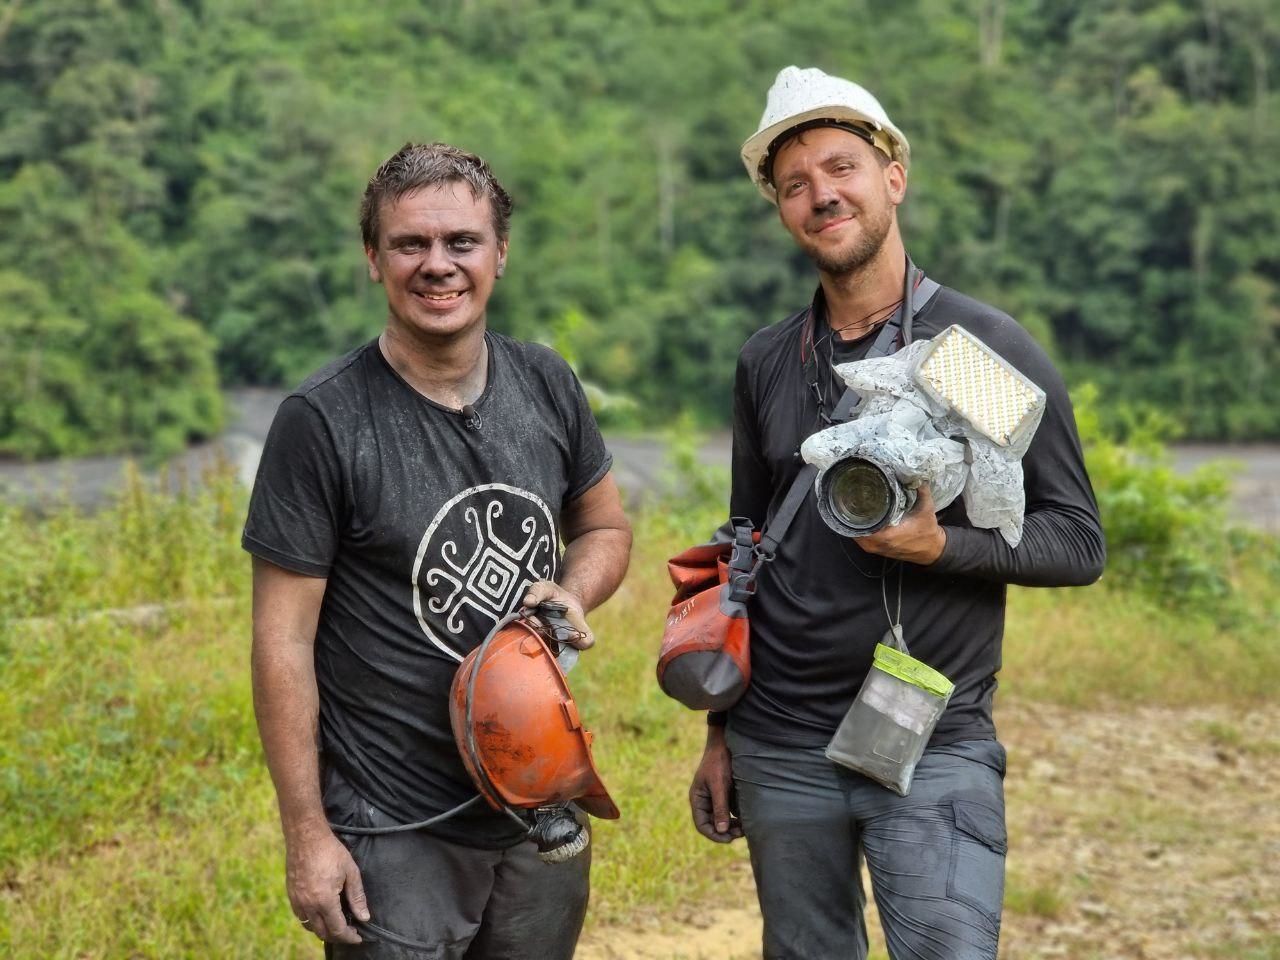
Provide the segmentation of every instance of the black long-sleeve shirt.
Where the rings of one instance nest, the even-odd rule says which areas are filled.
[[[1105,559],[1105,544],[1065,384],[1045,353],[1015,320],[989,306],[943,286],[914,319],[913,339],[930,338],[955,322],[963,326],[1047,392],[1046,412],[1024,460],[1026,507],[1022,541],[1011,549],[996,530],[972,528],[960,499],[938,514],[948,538],[942,556],[928,567],[892,562],[863,552],[854,540],[835,535],[820,518],[812,496],[803,504],[772,561],[763,565],[750,607],[752,676],[748,691],[730,714],[735,728],[757,739],[785,745],[825,746],[870,670],[874,647],[887,631],[901,581],[901,618],[909,651],[953,680],[957,688],[930,741],[935,744],[994,737],[992,701],[1001,660],[1006,584],[1057,586],[1088,584],[1099,578]],[[803,463],[798,452],[802,440],[822,427],[812,382],[825,394],[826,410],[833,409],[844,385],[826,367],[833,356],[820,350],[816,362],[802,363],[801,341],[813,315],[808,311],[757,332],[741,350],[735,382],[731,512],[762,526],[781,502]],[[836,363],[862,359],[874,336],[834,346]],[[820,296],[815,300],[820,334],[824,331]]]

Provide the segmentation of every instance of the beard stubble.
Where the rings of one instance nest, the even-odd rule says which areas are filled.
[[[856,272],[874,259],[883,245],[892,224],[892,209],[886,206],[874,214],[868,214],[865,210],[857,216],[863,228],[860,235],[848,249],[828,252],[820,249],[815,245],[803,244],[805,252],[821,271],[830,275],[841,276]]]

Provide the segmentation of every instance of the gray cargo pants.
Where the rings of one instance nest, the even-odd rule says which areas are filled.
[[[326,960],[571,960],[587,909],[591,847],[562,864],[541,863],[531,840],[504,850],[483,850],[452,843],[422,831],[371,836],[342,835],[360,869],[372,920],[359,926],[362,945],[326,944]],[[361,827],[392,826],[397,822],[358,796],[335,771],[326,772],[324,794],[326,812],[332,822]]]
[[[965,741],[927,750],[917,767],[909,796],[905,798],[827,759],[820,748],[785,747],[749,739],[730,728],[727,734],[739,812],[748,844],[764,922],[764,957],[768,960],[864,960],[868,950],[860,862],[865,857],[890,956],[894,960],[995,960],[1002,908],[1006,843],[1003,791],[1004,748],[994,740]]]

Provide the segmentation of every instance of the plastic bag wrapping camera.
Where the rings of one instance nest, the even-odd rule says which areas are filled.
[[[820,512],[830,527],[854,537],[900,522],[915,503],[915,489],[929,483],[937,511],[962,496],[969,520],[975,527],[997,529],[1012,548],[1021,541],[1025,499],[1021,461],[1044,414],[1046,393],[961,326],[952,325],[930,340],[915,341],[895,354],[836,366],[835,373],[862,398],[850,421],[814,433],[801,446],[802,459],[820,469],[815,484]],[[839,506],[841,492],[866,497],[866,483],[875,483],[888,509],[864,515],[855,505],[852,516]]]

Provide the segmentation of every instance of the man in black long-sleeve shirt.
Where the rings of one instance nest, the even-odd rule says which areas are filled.
[[[821,283],[809,308],[752,336],[741,352],[735,381],[732,514],[766,526],[802,467],[799,445],[826,422],[844,389],[830,366],[864,358],[884,322],[897,324],[908,270],[915,290],[914,339],[930,338],[953,323],[963,326],[1047,392],[1047,410],[1024,460],[1026,504],[1022,541],[1011,548],[996,530],[973,528],[959,500],[936,515],[926,486],[902,523],[853,541],[828,529],[810,497],[795,518],[771,562],[762,566],[750,611],[753,671],[749,690],[727,715],[710,714],[707,747],[689,795],[696,825],[710,839],[726,842],[746,833],[765,922],[765,957],[825,959],[867,955],[858,864],[865,855],[892,958],[995,958],[1003,894],[1004,850],[1003,749],[995,738],[992,709],[1003,632],[1006,585],[1082,585],[1098,579],[1105,559],[1104,541],[1065,385],[1047,356],[1015,320],[944,286],[928,296],[906,254],[895,214],[906,193],[909,143],[867,90],[819,71],[790,68],[778,74],[759,130],[742,148],[747,168],[791,235],[818,267]],[[825,748],[865,679],[900,592],[902,626],[912,654],[955,681],[955,691],[928,744],[906,798],[825,759]]]

